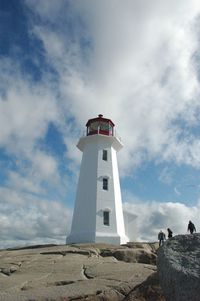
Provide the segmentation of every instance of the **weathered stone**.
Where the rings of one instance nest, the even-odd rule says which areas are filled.
[[[156,259],[157,257],[155,252],[152,252],[150,248],[133,248],[133,249],[129,247],[130,248],[118,249],[106,249],[101,251],[100,255],[104,257],[111,256],[115,257],[118,261],[119,260],[127,262],[138,263],[152,264],[156,264]]]
[[[129,293],[124,299],[123,301],[166,301],[165,296],[164,298],[163,292],[159,284],[159,280],[158,273],[156,272],[151,275],[141,284],[137,286],[132,290]]]
[[[159,243],[154,243],[138,242],[128,242],[125,246],[132,249],[143,249],[148,250],[155,253],[157,250],[159,245],[157,244]]]
[[[114,252],[114,257],[119,260],[121,260],[127,262],[133,262],[151,264],[156,264],[156,255],[149,251],[142,249],[129,249],[127,250],[118,250]]]
[[[129,247],[111,246],[103,244],[82,245],[44,246],[38,246],[34,248],[7,250],[0,251],[0,300],[9,301],[25,301],[29,300],[40,301],[79,300],[114,301],[123,300],[133,288],[139,285],[150,275],[156,270],[155,265],[149,264],[133,263],[123,262],[128,260],[128,253],[119,262],[114,256],[104,257],[100,255],[105,249],[115,252],[133,251],[137,254],[137,248],[132,249]],[[139,248],[138,253],[145,250],[150,250]]]
[[[176,236],[169,240],[159,249],[158,254],[158,259],[157,263],[158,267],[160,283],[162,287],[167,301],[200,301],[200,234],[191,234],[189,235],[182,235]]]

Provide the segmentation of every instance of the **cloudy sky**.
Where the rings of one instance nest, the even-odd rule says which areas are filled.
[[[200,42],[200,0],[149,0],[48,0],[0,0],[0,211],[0,248],[19,245],[42,243],[64,243],[70,228],[81,157],[76,145],[85,128],[87,120],[96,116],[100,113],[109,118],[116,124],[116,129],[123,141],[125,147],[118,153],[118,160],[124,209],[138,216],[133,231],[133,239],[155,241],[159,230],[171,227],[175,234],[186,233],[188,220],[192,219],[200,231]]]

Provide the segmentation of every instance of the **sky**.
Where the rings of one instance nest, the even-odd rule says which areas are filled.
[[[118,159],[123,206],[124,210],[132,213],[136,218],[132,233],[132,239],[140,241],[156,241],[158,231],[170,227],[175,234],[186,234],[189,219],[194,222],[200,232],[200,51],[200,0],[154,0],[150,1],[146,0],[48,0],[0,0],[0,213],[0,248],[45,243],[64,243],[70,229],[82,153],[75,146],[83,134],[87,120],[101,114],[115,122],[117,132],[123,141],[124,147],[118,154]]]

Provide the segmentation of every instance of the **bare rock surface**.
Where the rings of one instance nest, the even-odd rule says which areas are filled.
[[[167,301],[200,301],[200,234],[191,234],[189,235],[179,235],[169,240],[159,249],[158,254],[158,259],[157,266],[158,264],[159,277],[160,283],[162,287]]]
[[[123,300],[124,301],[166,301],[165,296],[164,298],[163,292],[159,284],[159,279],[158,274],[159,273],[155,272],[149,276],[146,280],[137,286],[132,290],[129,293]]]
[[[143,282],[156,271],[155,260],[155,252],[158,245],[154,245],[138,243],[115,247],[115,246],[102,244],[92,244],[48,246],[36,246],[18,249],[4,250],[0,250],[0,301],[47,301],[60,300],[64,301],[81,300],[114,301],[121,300],[140,300],[138,299],[130,299],[135,293],[135,287],[141,295],[142,290],[140,289]],[[152,300],[147,298],[142,300]],[[153,299],[155,301],[162,299]]]

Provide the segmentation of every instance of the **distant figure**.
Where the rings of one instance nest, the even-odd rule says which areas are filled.
[[[165,233],[161,230],[158,234],[159,246],[163,245],[164,241],[166,238]]]
[[[194,224],[190,221],[189,221],[188,225],[188,229],[186,230],[190,231],[190,234],[193,234],[193,232],[196,232],[196,229]]]
[[[172,230],[169,228],[167,228],[168,234],[168,238],[172,238],[173,234]]]

